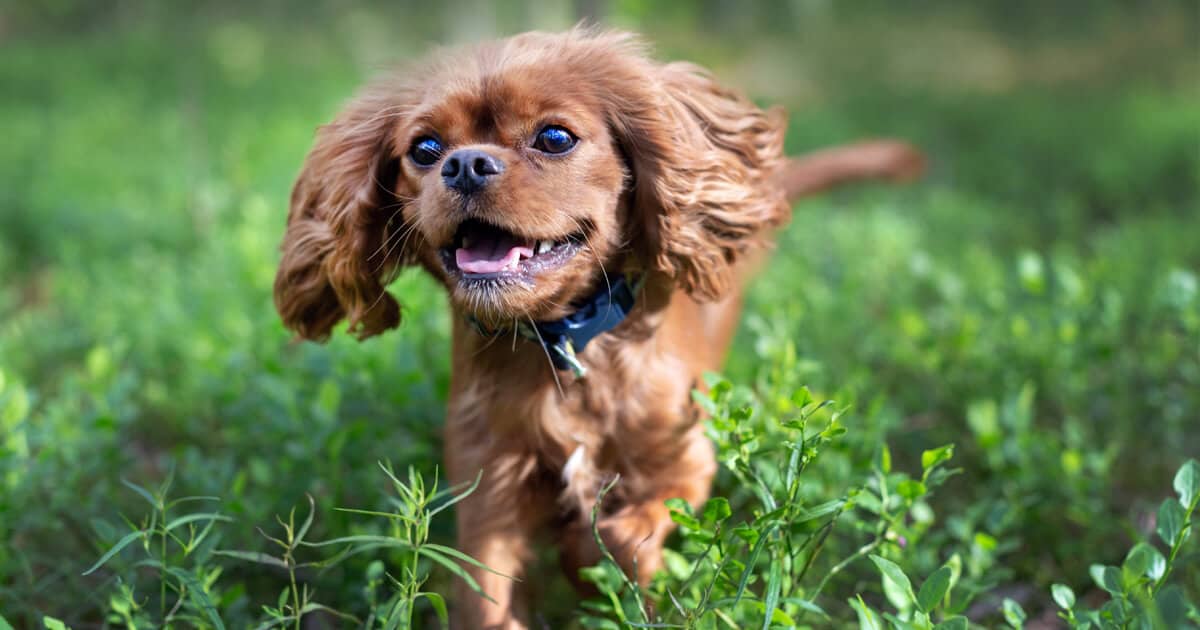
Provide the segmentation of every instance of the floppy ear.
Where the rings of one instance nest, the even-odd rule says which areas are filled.
[[[641,236],[634,235],[650,265],[674,278],[686,291],[698,298],[717,299],[733,282],[733,264],[745,250],[760,243],[770,228],[786,222],[791,209],[778,182],[786,117],[781,109],[762,110],[741,95],[718,85],[706,71],[690,64],[676,63],[645,69],[650,79],[624,83],[623,101],[617,105],[617,134],[633,168],[634,222],[640,222]]]
[[[324,340],[335,324],[345,316],[350,332],[362,339],[398,325],[400,318],[399,304],[385,291],[385,285],[402,263],[404,253],[382,248],[393,228],[392,218],[401,211],[395,194],[387,188],[395,183],[398,165],[395,159],[390,132],[401,110],[387,90],[380,86],[357,97],[333,122],[321,128],[292,191],[287,228],[281,248],[283,254],[274,285],[275,304],[286,326],[305,339]]]

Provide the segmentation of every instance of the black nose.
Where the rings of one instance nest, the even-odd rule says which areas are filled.
[[[503,172],[504,164],[500,160],[484,151],[475,149],[463,149],[454,152],[446,158],[441,171],[446,186],[465,194],[470,194],[483,188],[491,178]]]

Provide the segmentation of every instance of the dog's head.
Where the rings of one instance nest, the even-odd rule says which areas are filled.
[[[294,189],[274,297],[286,324],[304,337],[321,339],[344,317],[360,338],[378,333],[399,323],[399,306],[384,287],[407,264],[421,264],[445,284],[455,308],[495,322],[557,318],[611,274],[630,271],[662,274],[700,299],[718,297],[732,281],[731,263],[767,229],[785,219],[788,207],[774,176],[781,163],[783,115],[763,111],[689,64],[654,64],[632,36],[579,29],[561,34],[531,33],[476,47],[442,52],[433,60],[368,87],[332,123],[322,128]]]

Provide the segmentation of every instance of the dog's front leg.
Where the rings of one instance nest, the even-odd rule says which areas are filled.
[[[675,526],[665,502],[669,498],[681,498],[698,509],[708,496],[710,485],[716,470],[713,447],[699,424],[677,439],[671,449],[659,449],[669,455],[647,469],[629,472],[630,479],[621,481],[639,489],[631,499],[612,513],[601,516],[595,524],[602,541],[624,571],[643,585],[648,584],[656,571],[662,567],[662,545]],[[576,586],[588,593],[592,590],[578,580],[578,569],[599,563],[602,555],[595,543],[590,521],[585,513],[579,520],[565,528],[562,535],[563,567]],[[634,460],[653,461],[647,456],[638,456]]]
[[[481,473],[480,486],[457,506],[457,548],[487,566],[491,571],[472,566],[464,567],[491,601],[479,595],[463,580],[458,583],[451,630],[513,630],[526,628],[521,611],[525,604],[517,599],[517,581],[530,554],[530,537],[540,521],[544,508],[535,491],[531,476],[535,467],[531,455],[517,452],[507,452],[492,445],[457,440],[448,434],[446,457],[452,483],[470,483]]]

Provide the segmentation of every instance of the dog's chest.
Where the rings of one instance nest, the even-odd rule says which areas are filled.
[[[458,340],[466,352],[457,353],[448,420],[457,425],[455,433],[471,435],[463,445],[495,456],[513,455],[528,463],[526,480],[540,485],[552,479],[567,503],[589,509],[601,484],[615,473],[623,475],[622,489],[632,490],[642,477],[652,478],[664,455],[674,449],[683,429],[694,424],[689,403],[690,381],[685,363],[660,343],[605,337],[595,340],[581,355],[589,371],[584,379],[576,379],[566,372],[552,372],[541,349],[532,343],[472,348],[474,337],[466,336]]]

